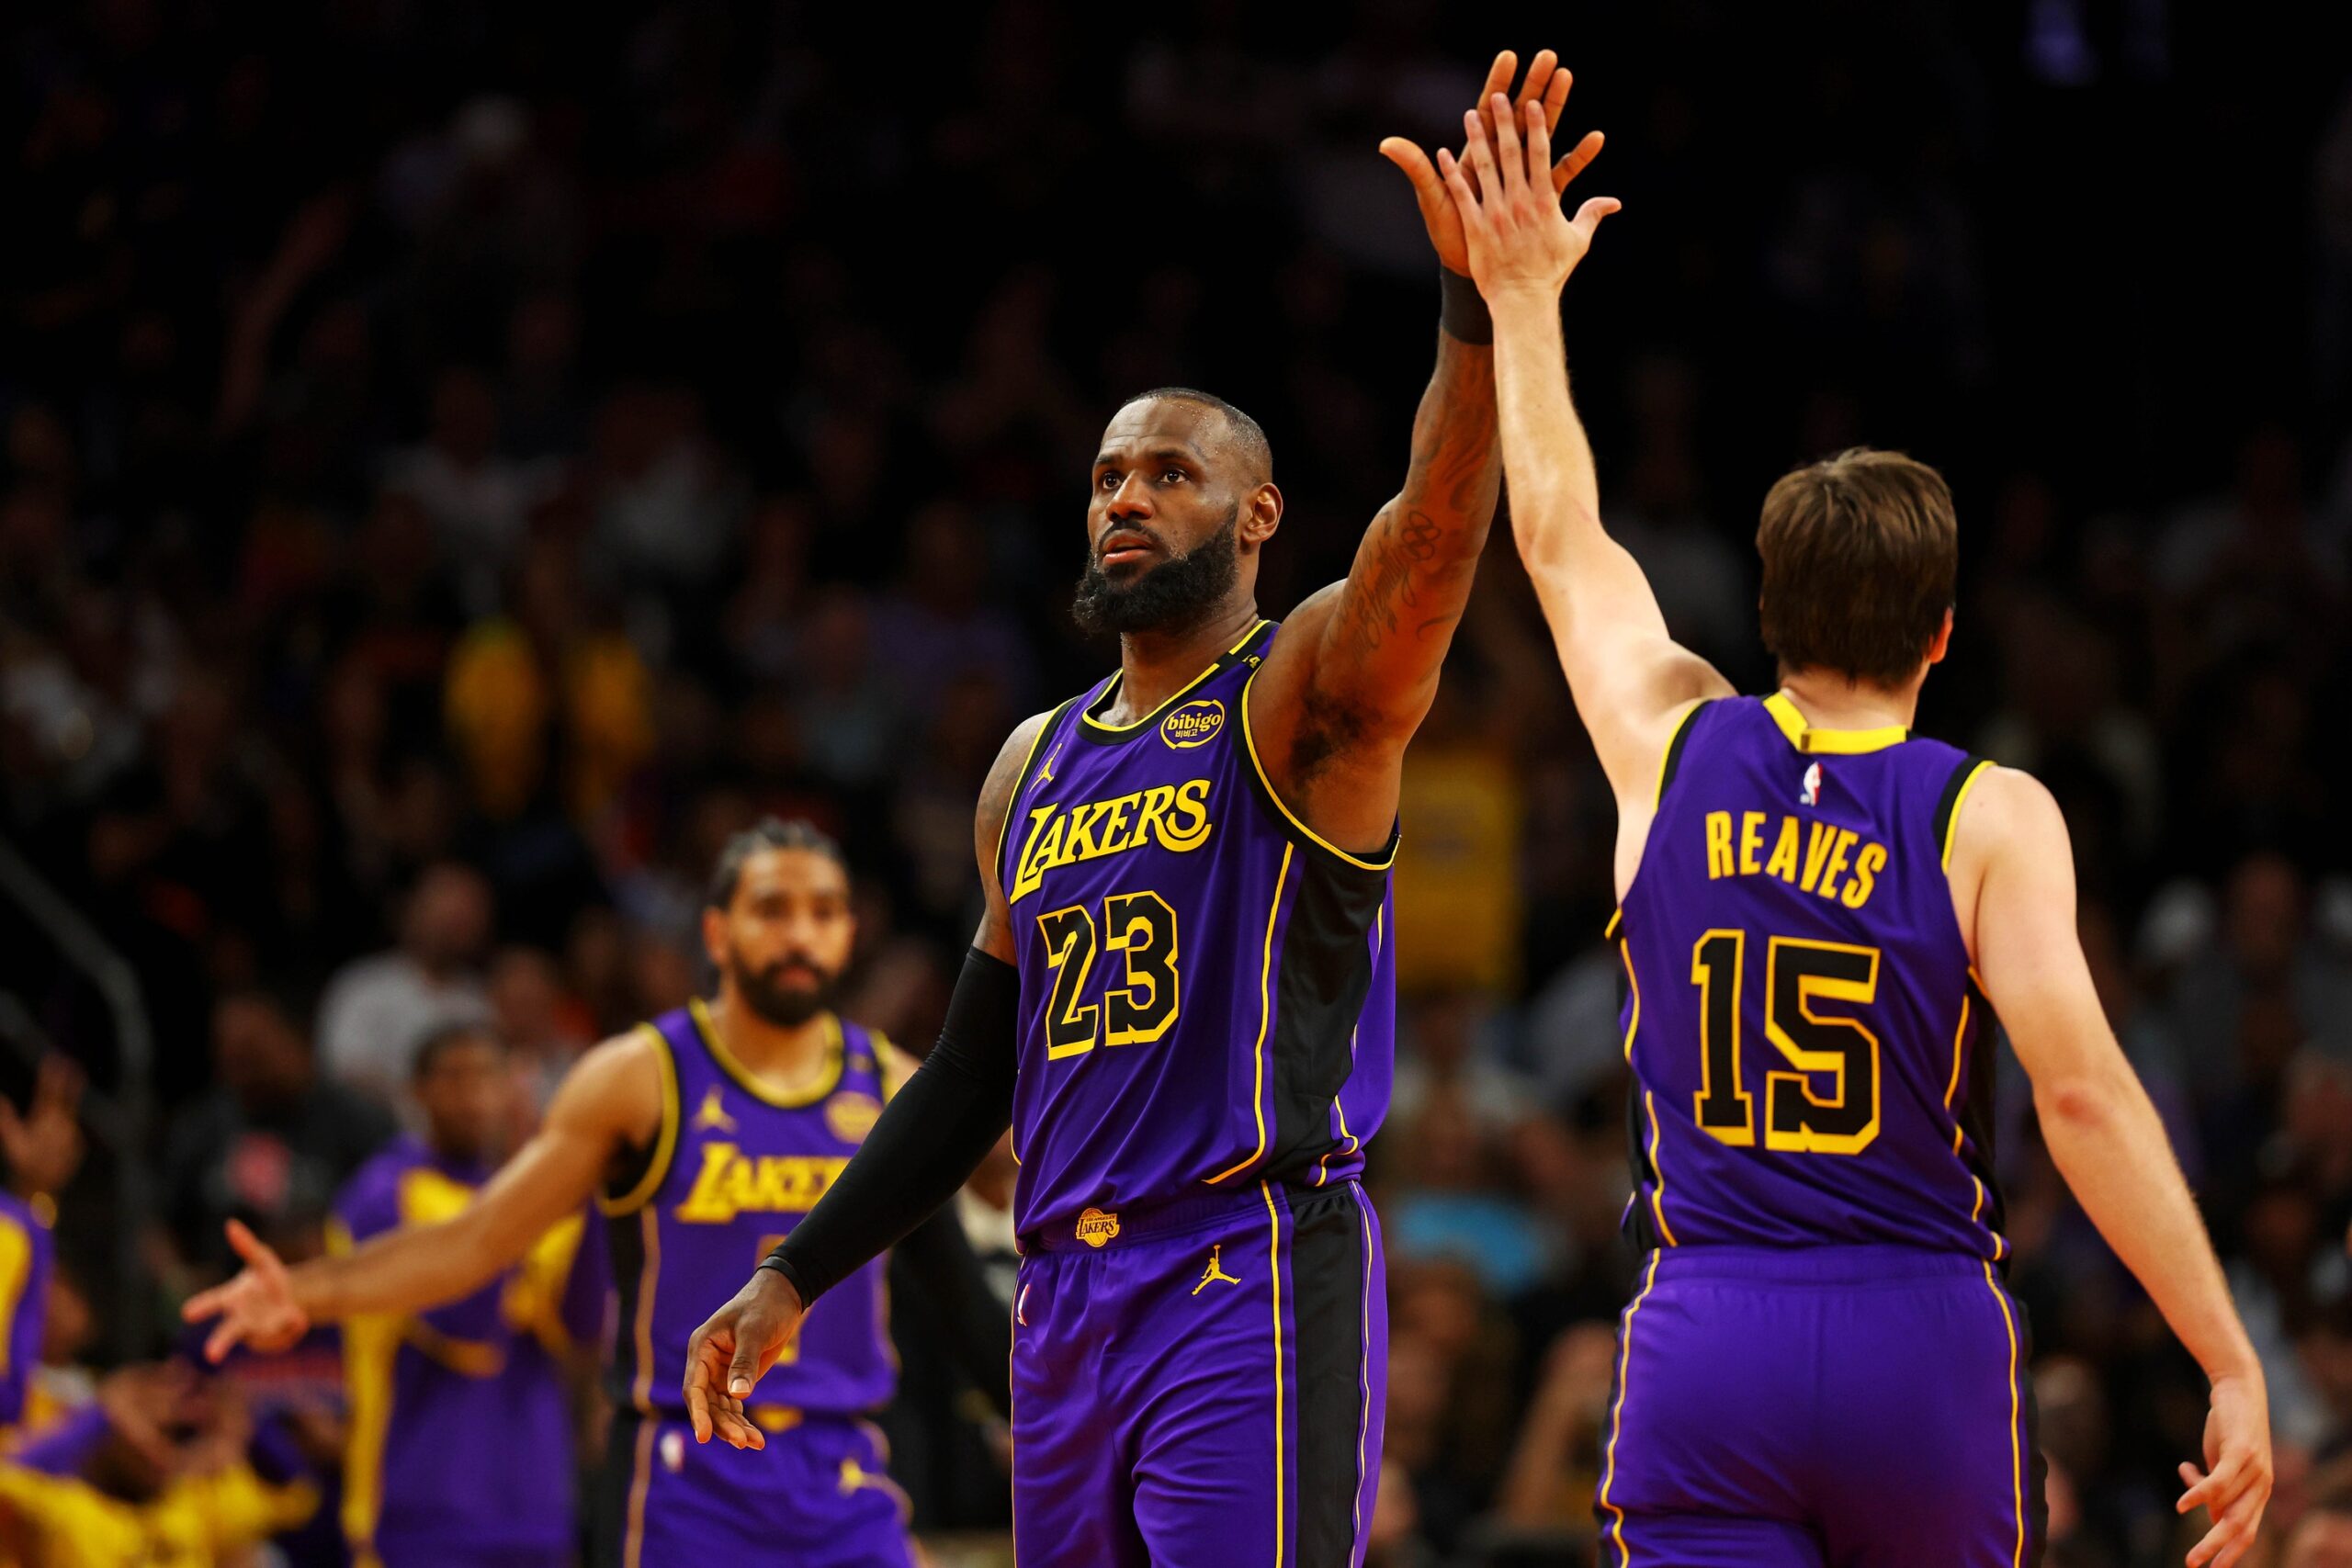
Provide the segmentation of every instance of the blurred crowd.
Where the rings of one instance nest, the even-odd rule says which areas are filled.
[[[933,23],[851,7],[676,0],[610,12],[405,0],[224,7],[84,0],[0,22],[0,1064],[9,1179],[57,1240],[35,1394],[116,1434],[66,1470],[108,1498],[236,1491],[235,1520],[171,1562],[241,1563],[333,1483],[334,1358],[207,1382],[165,1368],[178,1297],[225,1269],[224,1218],[312,1247],[337,1191],[401,1122],[416,1043],[456,1023],[503,1040],[518,1132],[579,1050],[695,990],[699,889],[718,844],[762,812],[809,818],[843,840],[860,876],[861,949],[846,1011],[910,1043],[929,1040],[977,912],[969,812],[1004,733],[1116,658],[1069,624],[1091,444],[1121,396],[1164,382],[1208,386],[1265,423],[1290,509],[1260,581],[1269,615],[1337,575],[1398,477],[1437,315],[1429,254],[1380,135],[1448,138],[1492,48],[1558,46],[1579,77],[1566,119],[1611,133],[1588,183],[1627,202],[1566,299],[1570,359],[1600,457],[1607,522],[1645,564],[1676,632],[1752,690],[1770,682],[1753,634],[1753,507],[1782,468],[1859,441],[1905,447],[1952,477],[1964,542],[1954,656],[1929,683],[1920,728],[2041,775],[2066,807],[2081,871],[2083,934],[2114,1025],[2167,1119],[2268,1366],[2281,1452],[2272,1562],[2352,1565],[2352,96],[2346,18],[2302,14],[2293,51],[2182,0],[1839,1],[1547,9],[1540,38],[1412,0],[1330,11],[1199,0],[1134,17],[1049,0],[999,0]],[[1522,576],[1498,540],[1408,772],[1397,898],[1404,1021],[1396,1102],[1371,1175],[1392,1238],[1393,1371],[1377,1561],[1396,1567],[1584,1562],[1627,1252],[1618,969],[1607,947],[1611,809]],[[2012,1063],[1998,1119],[2017,1292],[2031,1308],[2054,1564],[2136,1568],[2177,1551],[2172,1463],[2197,1451],[2201,1385],[2052,1173]],[[949,1465],[908,1477],[925,1524],[989,1525],[988,1489]],[[129,966],[143,1030],[129,1017],[83,936]],[[266,1551],[332,1562],[334,1530],[313,1522]]]

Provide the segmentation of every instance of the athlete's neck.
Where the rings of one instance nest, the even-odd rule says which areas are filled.
[[[1897,691],[1863,682],[1850,682],[1844,676],[1828,671],[1804,670],[1783,672],[1780,689],[1792,700],[1810,728],[1837,731],[1866,730],[1889,728],[1912,728],[1916,716],[1921,682],[1917,678]]]
[[[1206,667],[1240,642],[1259,618],[1253,596],[1232,601],[1201,621],[1179,629],[1129,632],[1121,635],[1122,679],[1111,705],[1102,717],[1114,727],[1139,720],[1199,676]]]
[[[719,997],[708,1009],[714,1029],[726,1051],[743,1068],[768,1088],[786,1095],[801,1093],[816,1086],[829,1068],[828,1054],[835,1025],[831,1014],[821,1010],[798,1025],[779,1025],[763,1019],[732,994],[732,988],[722,980]]]

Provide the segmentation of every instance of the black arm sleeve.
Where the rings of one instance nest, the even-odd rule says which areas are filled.
[[[1010,1123],[1016,1056],[1018,976],[1015,967],[974,949],[968,952],[938,1041],[911,1079],[896,1093],[858,1151],[815,1207],[762,1264],[791,1282],[804,1306],[900,1239],[956,1193]]]
[[[1010,1419],[1010,1313],[991,1289],[952,1205],[939,1209],[909,1234],[893,1254],[893,1271],[904,1274],[927,1313],[933,1330],[941,1339],[949,1365],[989,1401],[999,1416]]]

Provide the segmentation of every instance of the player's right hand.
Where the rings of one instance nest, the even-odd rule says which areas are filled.
[[[1546,290],[1555,297],[1589,250],[1600,220],[1622,206],[1612,197],[1593,197],[1582,203],[1572,220],[1564,214],[1551,172],[1549,127],[1540,100],[1517,112],[1508,98],[1498,93],[1489,99],[1487,114],[1465,113],[1465,152],[1459,161],[1442,149],[1437,161],[1463,224],[1471,276],[1489,302],[1511,291]]]
[[[805,1309],[791,1283],[775,1269],[758,1269],[741,1290],[696,1330],[688,1348],[683,1393],[697,1444],[707,1442],[714,1433],[735,1449],[764,1449],[764,1435],[745,1413],[745,1404],[759,1378],[775,1363],[798,1326]]]
[[[219,1318],[203,1348],[207,1360],[217,1364],[240,1343],[266,1353],[283,1350],[296,1343],[310,1327],[310,1318],[298,1301],[288,1270],[277,1255],[238,1220],[231,1219],[224,1227],[229,1242],[246,1266],[230,1281],[194,1296],[183,1305],[182,1315],[190,1324]]]
[[[2205,1470],[2184,1461],[2178,1471],[2188,1488],[2176,1505],[2180,1514],[2204,1507],[2212,1522],[2211,1529],[2187,1555],[2188,1568],[2231,1568],[2252,1548],[2274,1481],[2266,1389],[2260,1376],[2221,1376],[2212,1382],[2211,1406],[2203,1440]]]

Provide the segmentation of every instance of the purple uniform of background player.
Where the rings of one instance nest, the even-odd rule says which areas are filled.
[[[1393,1064],[1395,981],[1386,851],[1372,859],[1340,852],[1296,824],[1264,782],[1246,736],[1250,682],[1277,629],[1262,622],[1190,686],[1134,724],[1114,728],[1093,718],[1117,676],[1061,708],[1041,732],[1009,810],[999,869],[1018,946],[1022,1002],[1012,1136],[1021,1168],[1014,1212],[1023,1247],[1014,1331],[1015,1534],[1104,1564],[1180,1562],[1181,1551],[1276,1541],[1273,1560],[1317,1563],[1360,1561],[1379,1463],[1385,1340],[1378,1227],[1354,1179],[1386,1110]]]
[[[31,1379],[40,1363],[40,1342],[53,1247],[51,1232],[24,1202],[6,1191],[0,1191],[0,1428],[20,1420]]]
[[[699,1000],[645,1026],[660,1038],[668,1073],[662,1134],[634,1187],[605,1201],[606,1239],[619,1292],[610,1383],[617,1412],[600,1504],[605,1551],[620,1568],[705,1568],[708,1562],[783,1556],[796,1565],[910,1563],[904,1497],[888,1478],[882,1436],[864,1417],[889,1403],[899,1370],[888,1335],[887,1263],[876,1259],[842,1282],[808,1316],[794,1347],[765,1378],[753,1416],[772,1436],[764,1450],[696,1447],[677,1404],[687,1340],[705,1314],[710,1281],[737,1276],[756,1263],[817,1200],[879,1114],[885,1096],[879,1038],[857,1024],[838,1020],[825,1086],[797,1102],[779,1098],[729,1059]]]
[[[1973,985],[1943,864],[1956,805],[1984,763],[1904,731],[1817,732],[1778,696],[1717,700],[1694,708],[1668,750],[1657,815],[1615,927],[1629,982],[1623,1025],[1634,1085],[1630,1130],[1636,1184],[1626,1228],[1651,1258],[1624,1323],[1599,1502],[1611,1561],[1754,1561],[1757,1520],[1784,1524],[1790,1561],[1894,1561],[1920,1539],[1945,1541],[1958,1562],[2013,1564],[2036,1560],[2042,1532],[2023,1313],[1996,1272],[2006,1253],[1989,1147],[1990,1017]],[[1736,1536],[1710,1514],[1751,1521]]]
[[[601,1247],[583,1245],[583,1224],[576,1219],[551,1231],[518,1268],[470,1295],[413,1317],[355,1317],[344,1331],[352,1433],[344,1475],[344,1526],[359,1568],[457,1568],[467,1563],[561,1567],[571,1562],[575,1529],[571,1399],[565,1363],[574,1344],[593,1344],[603,1327],[605,1294]],[[485,1164],[440,1156],[417,1138],[403,1136],[357,1171],[335,1201],[336,1243],[345,1247],[387,1230],[433,1222],[462,1207],[492,1172]]]

